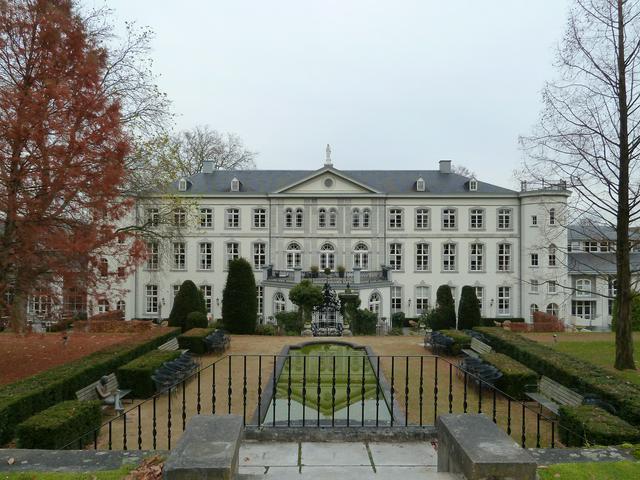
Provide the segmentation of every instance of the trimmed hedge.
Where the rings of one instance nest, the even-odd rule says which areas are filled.
[[[181,355],[181,351],[168,351],[154,350],[118,368],[117,375],[119,386],[123,389],[130,389],[132,398],[143,399],[151,397],[155,392],[155,386],[151,378],[155,370],[162,366],[165,362],[173,360],[177,358]]]
[[[193,328],[208,328],[208,322],[207,315],[199,311],[195,311],[188,314],[185,321],[185,332]]]
[[[566,387],[582,394],[595,394],[602,400],[614,406],[617,411],[617,415],[633,425],[640,426],[640,387],[624,380],[611,372],[587,362],[556,350],[512,332],[499,328],[482,327],[474,329],[483,334],[491,346],[500,353],[504,353],[532,369],[541,375],[545,375]]]
[[[175,337],[179,330],[175,329],[165,334],[158,336],[146,342],[135,345],[114,345],[95,352],[78,360],[61,365],[7,385],[0,387],[0,444],[6,443],[13,438],[16,426],[23,421],[35,414],[65,400],[75,399],[75,392],[98,380],[104,375],[115,371],[118,367],[127,363],[141,355],[156,348],[171,338]]]
[[[458,330],[453,329],[449,330],[441,330],[440,333],[454,340],[454,344],[450,348],[450,353],[453,355],[458,355],[461,353],[462,349],[466,349],[470,348],[471,338],[470,336]]]
[[[192,353],[201,355],[207,353],[207,347],[203,339],[216,329],[214,328],[194,328],[178,336],[178,341],[180,349],[187,349]]]
[[[70,400],[58,404],[40,412],[21,423],[16,428],[17,448],[38,449],[53,449],[60,448],[80,437],[87,432],[100,429],[102,421],[101,401],[84,401]],[[93,441],[93,436],[88,436],[85,440],[85,444]],[[70,446],[78,449],[78,444]]]
[[[496,387],[508,395],[516,399],[523,400],[527,399],[525,393],[529,387],[537,384],[538,376],[535,372],[521,363],[504,354],[498,353],[490,353],[480,355],[483,361],[497,368],[504,375],[496,382]]]
[[[640,430],[621,419],[594,405],[582,405],[577,407],[561,406],[559,412],[560,438],[563,444],[567,446],[600,445],[616,445],[624,443],[632,443],[640,441]]]

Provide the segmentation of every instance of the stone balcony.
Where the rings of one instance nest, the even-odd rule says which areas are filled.
[[[269,266],[263,270],[263,284],[294,285],[299,283],[305,279],[310,280],[313,284],[323,285],[327,283],[335,289],[346,288],[347,285],[354,288],[361,288],[369,286],[382,286],[391,284],[391,270],[387,267],[382,267],[381,270],[369,271],[363,271],[359,268],[355,268],[351,271],[346,271],[341,273],[333,271],[328,274],[321,272],[304,271],[299,268],[292,270],[276,270]]]

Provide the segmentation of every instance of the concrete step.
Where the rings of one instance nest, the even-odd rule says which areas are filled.
[[[329,480],[333,479],[340,480],[465,480],[460,476],[448,473],[438,473],[434,469],[427,467],[383,467],[374,472],[369,467],[302,467],[301,471],[295,467],[272,467],[262,472],[248,473],[248,467],[241,468],[237,480],[275,479],[288,480]]]

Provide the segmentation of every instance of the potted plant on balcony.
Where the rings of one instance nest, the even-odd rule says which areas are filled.
[[[331,268],[327,267],[324,270],[324,274],[328,277],[330,276],[331,272]]]
[[[313,278],[317,278],[318,276],[319,271],[319,267],[315,265],[313,265],[310,267],[311,273],[311,277]]]
[[[345,277],[345,273],[346,269],[343,265],[339,265],[337,268],[337,271],[340,278],[344,278]]]

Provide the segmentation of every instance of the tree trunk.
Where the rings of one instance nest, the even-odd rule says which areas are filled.
[[[27,323],[26,315],[27,297],[21,289],[16,289],[10,311],[10,324],[11,328],[14,333],[22,333],[26,331]]]
[[[624,25],[623,0],[618,0],[617,4],[618,22],[618,54],[617,58],[619,81],[618,97],[620,121],[620,142],[619,175],[616,242],[617,284],[618,318],[616,324],[616,354],[614,368],[619,369],[635,368],[633,353],[633,343],[630,314],[631,294],[631,287],[629,229],[630,212],[629,207],[629,155],[628,110],[627,102]]]

